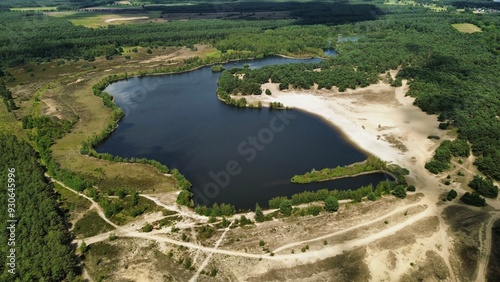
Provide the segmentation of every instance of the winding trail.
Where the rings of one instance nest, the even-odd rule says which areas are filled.
[[[266,254],[255,254],[238,251],[224,250],[218,248],[229,229],[227,228],[219,239],[214,247],[208,247],[188,242],[179,241],[163,236],[134,231],[137,227],[139,221],[145,221],[144,219],[136,221],[122,227],[115,224],[105,217],[104,213],[101,207],[91,198],[70,188],[59,181],[47,176],[53,181],[76,194],[83,197],[92,202],[92,206],[96,209],[100,217],[113,226],[116,230],[103,233],[94,236],[76,240],[80,244],[84,241],[88,245],[103,241],[108,240],[111,233],[121,237],[126,237],[144,239],[168,243],[210,253],[206,260],[202,264],[200,269],[202,269],[208,264],[209,260],[214,253],[225,255],[244,257],[248,258],[274,260],[278,261],[291,259],[296,260],[308,260],[315,259],[319,257],[336,255],[359,246],[365,245],[394,233],[432,214],[431,209],[428,208],[422,212],[409,218],[405,221],[364,238],[347,241],[333,247],[327,247],[317,251],[312,251],[307,253],[280,255],[271,256]],[[315,238],[292,243],[275,249],[272,253],[276,253],[288,248],[309,242],[317,241],[353,230],[377,222],[395,214],[403,212],[409,208],[420,205],[422,205],[423,199],[418,202],[413,204],[400,207],[376,219],[358,224],[349,228],[334,232]],[[141,195],[170,210],[181,211],[174,207],[163,204],[157,199],[153,197],[145,195]],[[182,211],[181,215],[188,214]]]
[[[490,218],[484,225],[484,227],[480,235],[484,236],[484,241],[480,239],[481,245],[481,254],[485,254],[480,256],[478,263],[478,272],[476,277],[476,281],[486,281],[487,269],[489,258],[491,254],[492,242],[492,230],[494,222],[500,219],[500,215],[496,214],[496,215],[490,217]]]
[[[366,222],[338,231],[331,233],[315,238],[301,241],[288,244],[275,249],[272,253],[277,253],[289,248],[290,248],[307,243],[313,242],[326,239],[330,237],[342,234],[371,224],[382,221],[386,218],[395,215],[399,213],[403,213],[410,208],[421,205],[423,200],[421,200],[418,202],[413,204],[400,207],[382,216]],[[411,220],[407,220],[402,223],[394,226],[396,227],[400,227],[399,230],[414,223],[409,221]],[[426,211],[429,210],[427,206]],[[426,215],[429,213],[427,212],[424,214]],[[401,228],[400,225],[404,225]]]
[[[62,182],[55,179],[46,173],[45,176],[51,180],[51,181],[56,183],[60,185],[64,188],[90,201],[92,204],[89,210],[94,209],[95,209],[100,217],[105,221],[112,226],[117,229],[120,229],[120,227],[108,219],[105,215],[104,210],[100,207],[98,203],[96,202],[91,198],[82,193],[79,192],[67,186],[63,183]]]
[[[208,264],[210,260],[213,255],[213,251],[212,251],[203,262],[196,272],[194,276],[188,281],[193,282],[197,281],[199,276],[201,272]],[[232,221],[227,228],[226,228],[221,236],[216,243],[214,247],[216,250],[224,238],[226,234],[230,229],[230,228],[233,223]]]
[[[175,240],[167,237],[154,234],[139,232],[128,229],[121,228],[116,234],[117,236],[124,237],[144,239],[167,243],[185,247],[210,253],[209,258],[214,253],[225,255],[236,256],[257,259],[262,259],[278,261],[291,260],[310,261],[325,257],[329,257],[337,255],[360,246],[363,246],[385,237],[393,234],[433,214],[431,208],[410,217],[406,220],[382,231],[363,238],[346,241],[332,247],[325,247],[320,250],[297,254],[276,255],[247,253],[245,252],[220,249],[218,247],[228,230],[227,228],[214,247],[207,247],[192,243]],[[410,207],[421,204],[417,203],[412,205],[401,207],[396,210],[389,213],[378,219],[370,221],[369,223],[362,223],[355,226],[319,237],[286,245],[277,249],[279,251],[290,247],[308,242],[315,241],[347,232],[381,220],[382,219],[397,213],[401,213]],[[90,237],[84,239],[87,245],[101,241],[107,240],[110,232]],[[201,266],[207,266],[205,262]]]
[[[288,262],[313,262],[320,259],[339,255],[346,251],[368,245],[415,224],[419,221],[436,214],[436,206],[431,203],[429,198],[425,197],[413,204],[401,206],[387,213],[369,221],[364,222],[314,238],[290,243],[277,248],[272,251],[275,255],[252,253],[221,249],[219,247],[229,230],[231,225],[226,228],[213,247],[206,247],[199,244],[175,240],[162,233],[168,231],[167,229],[159,230],[150,233],[146,233],[137,231],[138,227],[148,222],[166,217],[158,213],[135,221],[123,226],[116,225],[107,218],[102,208],[91,198],[46,175],[50,180],[93,203],[89,209],[95,209],[102,219],[115,228],[114,230],[74,241],[79,245],[84,241],[89,245],[109,239],[109,235],[113,233],[117,236],[122,237],[135,238],[167,243],[172,245],[181,246],[202,252],[209,253],[189,282],[197,281],[201,272],[209,263],[214,254],[242,257],[252,259]],[[277,254],[283,251],[297,246],[326,239],[338,235],[342,234],[382,221],[387,218],[404,212],[413,207],[424,206],[425,210],[410,216],[400,223],[364,237],[341,242],[303,253],[289,254]],[[486,274],[492,240],[491,230],[494,222],[500,218],[499,214],[495,211],[488,222],[484,224],[482,235],[485,239],[481,246],[482,255],[478,264],[477,281],[484,281]],[[159,206],[178,213],[184,218],[189,218],[200,222],[205,222],[207,218],[183,211],[177,206],[164,204],[156,197],[149,195],[139,195],[154,202]],[[450,264],[445,262],[452,279],[456,278]],[[449,255],[450,251],[446,250],[445,254]],[[443,233],[441,237],[447,235]]]
[[[184,217],[188,217],[202,222],[206,222],[208,221],[208,217],[201,216],[196,214],[186,212],[179,208],[178,206],[174,205],[168,205],[163,203],[157,198],[151,195],[141,194],[139,196],[143,197],[152,201],[157,205],[162,207],[168,210],[176,212],[180,215]]]

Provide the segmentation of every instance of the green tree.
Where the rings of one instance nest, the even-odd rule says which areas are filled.
[[[469,205],[481,207],[486,205],[485,199],[480,196],[477,192],[469,193],[471,192],[467,192],[459,199],[464,203]]]
[[[492,180],[488,178],[483,178],[479,175],[475,175],[468,185],[478,193],[486,197],[491,198],[497,198],[498,194],[498,186],[494,185]]]
[[[330,196],[326,198],[324,202],[324,209],[329,212],[335,212],[339,209],[339,205],[338,200],[336,197]]]
[[[290,216],[291,215],[292,207],[292,201],[287,199],[282,201],[281,202],[279,207],[280,213],[281,213],[286,216]]]
[[[137,206],[137,205],[139,202],[139,196],[137,192],[138,191],[132,191],[132,193],[130,195],[130,200],[132,204],[133,207]]]
[[[404,186],[400,185],[399,185],[397,186],[396,186],[393,192],[393,194],[397,197],[402,198],[402,199],[406,197],[406,190]]]
[[[84,242],[86,241],[82,241],[82,243],[79,248],[81,254],[85,254],[88,250],[88,247],[86,243]]]
[[[263,222],[265,219],[265,217],[261,208],[258,204],[259,203],[256,203],[255,210],[255,218],[254,218],[256,222]]]
[[[454,189],[452,189],[448,192],[447,196],[447,200],[450,201],[451,201],[456,198],[458,194],[457,193]]]
[[[118,194],[119,199],[121,199],[125,198],[126,194],[125,190],[122,188],[117,191],[117,196]]]

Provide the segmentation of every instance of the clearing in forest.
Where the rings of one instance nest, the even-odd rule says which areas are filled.
[[[481,28],[473,24],[467,23],[460,23],[456,24],[452,24],[452,26],[460,32],[465,33],[469,33],[481,32]]]

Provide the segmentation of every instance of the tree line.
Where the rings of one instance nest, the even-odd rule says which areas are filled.
[[[388,168],[385,162],[375,157],[370,156],[364,162],[356,163],[346,166],[338,166],[334,168],[327,168],[320,170],[313,170],[302,175],[296,175],[292,177],[291,182],[294,183],[304,184],[309,183],[316,182],[349,176],[357,175],[363,173],[379,171],[384,171]]]

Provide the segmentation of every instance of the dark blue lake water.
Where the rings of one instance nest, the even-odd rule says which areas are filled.
[[[218,100],[216,96],[217,80],[220,74],[212,72],[210,67],[204,67],[194,71],[179,74],[134,78],[112,84],[105,90],[115,97],[115,102],[124,109],[126,115],[115,132],[97,148],[97,152],[104,152],[126,157],[144,157],[158,160],[171,168],[178,168],[193,184],[196,204],[211,205],[215,202],[234,204],[237,209],[253,209],[256,202],[267,208],[269,199],[276,196],[288,196],[305,190],[332,189],[354,189],[371,183],[376,184],[388,177],[383,174],[374,174],[320,183],[301,185],[290,183],[291,176],[312,170],[349,164],[366,159],[366,155],[344,139],[337,130],[318,117],[298,110],[286,111],[271,111],[267,109],[239,109],[228,106]],[[318,61],[318,59],[298,60],[275,57],[260,60],[242,61],[225,64],[226,69],[248,63],[252,69],[266,65]]]

